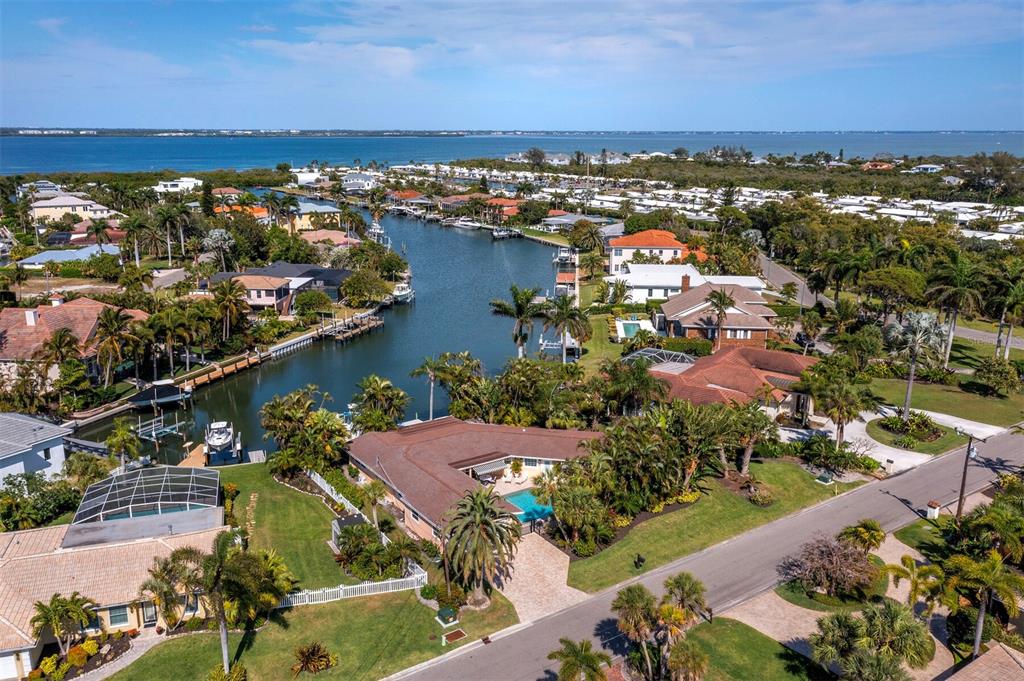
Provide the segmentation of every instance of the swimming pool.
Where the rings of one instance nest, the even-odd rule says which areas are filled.
[[[625,338],[633,338],[640,329],[641,327],[638,322],[623,322],[622,325]]]
[[[552,507],[550,506],[538,503],[532,491],[527,489],[505,496],[505,500],[519,508],[521,512],[516,514],[519,519],[524,523],[549,517],[552,513]]]

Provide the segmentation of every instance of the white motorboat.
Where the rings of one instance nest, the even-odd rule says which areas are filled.
[[[553,256],[552,261],[556,263],[571,263],[573,258],[573,253],[571,248],[567,247],[559,247],[557,252]]]
[[[370,226],[367,231],[368,235],[375,240],[377,240],[385,234],[384,230],[378,222],[374,221]]]
[[[451,223],[451,226],[462,229],[471,229],[473,230],[482,228],[482,224],[467,217],[461,217]]]
[[[406,282],[400,282],[395,285],[392,296],[396,303],[407,303],[412,301],[415,296],[415,292],[411,285]]]
[[[207,453],[213,453],[225,450],[231,447],[234,441],[234,433],[233,426],[227,422],[215,422],[208,425],[206,429],[204,441]]]

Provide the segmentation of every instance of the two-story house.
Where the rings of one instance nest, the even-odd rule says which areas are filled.
[[[119,214],[115,211],[94,201],[67,194],[63,194],[55,197],[31,203],[30,213],[34,221],[40,221],[45,219],[58,220],[68,212],[86,219],[108,218]]]
[[[172,193],[186,193],[195,191],[201,188],[203,181],[197,178],[189,177],[182,177],[175,180],[165,181],[160,181],[153,189],[157,194]]]
[[[272,308],[280,314],[288,314],[290,303],[290,282],[288,278],[256,274],[242,274],[232,278],[246,289],[246,300],[253,312],[257,313],[265,309]]]
[[[622,271],[624,264],[632,260],[638,252],[648,257],[655,257],[665,263],[675,260],[683,260],[693,253],[695,258],[699,261],[707,260],[707,255],[699,250],[690,250],[686,245],[679,241],[673,233],[666,230],[652,229],[612,239],[609,242],[609,273],[614,274]]]
[[[72,429],[26,415],[4,411],[0,416],[0,480],[9,475],[40,472],[51,478],[61,472],[65,458],[63,437],[72,433]]]
[[[739,345],[765,348],[769,334],[774,330],[772,319],[778,315],[767,305],[767,301],[756,292],[735,284],[715,284],[706,283],[686,290],[670,298],[661,305],[661,315],[656,315],[657,327],[665,330],[670,337],[702,338],[710,340],[716,340],[719,324],[718,315],[713,309],[707,297],[714,291],[723,291],[732,298],[733,304],[726,312],[722,324],[723,337],[719,346]]]

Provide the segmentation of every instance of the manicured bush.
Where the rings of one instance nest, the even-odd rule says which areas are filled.
[[[581,558],[586,558],[592,556],[596,553],[597,549],[596,543],[593,538],[583,538],[573,543],[572,549],[575,554]]]
[[[466,591],[458,584],[453,581],[450,585],[450,594],[448,586],[442,584],[438,585],[438,590],[436,599],[440,608],[450,607],[457,612],[467,601]]]
[[[86,652],[90,656],[96,655],[99,649],[99,644],[96,639],[89,638],[80,645]]]
[[[225,674],[223,670],[223,666],[219,664],[210,670],[205,681],[248,681],[247,669],[241,663],[235,663],[231,668],[230,673]]]
[[[72,666],[70,662],[65,661],[58,666],[49,676],[50,681],[62,681]]]
[[[911,450],[915,448],[918,444],[918,440],[910,435],[904,435],[893,440],[893,444],[901,448]]]
[[[39,668],[45,676],[51,676],[57,668],[59,663],[59,656],[56,654],[44,658],[40,661]]]
[[[205,622],[202,618],[194,617],[185,622],[184,627],[186,631],[193,632],[203,630],[205,627]]]
[[[77,645],[69,649],[67,656],[67,661],[72,665],[76,667],[81,667],[85,665],[89,657],[88,653],[81,646]]]
[[[775,497],[771,490],[767,487],[758,487],[750,493],[749,500],[754,504],[761,507],[766,507],[775,502]]]
[[[707,356],[711,354],[713,347],[712,341],[700,338],[664,338],[664,349],[675,352],[680,352],[690,354],[698,357]]]
[[[420,593],[421,597],[427,600],[435,600],[438,594],[438,589],[436,585],[428,583],[421,588]]]
[[[944,385],[956,385],[959,381],[959,375],[954,371],[950,369],[944,369],[940,367],[924,368],[916,372],[915,379],[930,383]],[[906,376],[905,371],[901,377],[901,378]]]

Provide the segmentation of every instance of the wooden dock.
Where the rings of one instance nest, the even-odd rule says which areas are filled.
[[[264,359],[264,355],[258,354],[252,354],[239,360],[222,365],[216,365],[213,369],[194,378],[183,382],[180,387],[193,389],[200,386],[216,381],[225,377],[261,363]]]
[[[360,318],[354,318],[344,323],[340,323],[333,327],[324,330],[324,336],[329,336],[334,338],[335,340],[344,342],[374,330],[383,326],[384,322],[382,318],[377,316],[368,316]]]
[[[177,465],[183,467],[188,467],[203,468],[206,466],[205,457],[203,450],[203,443],[201,442],[190,449],[187,447],[193,443],[186,443],[186,448],[188,452],[183,460]]]

